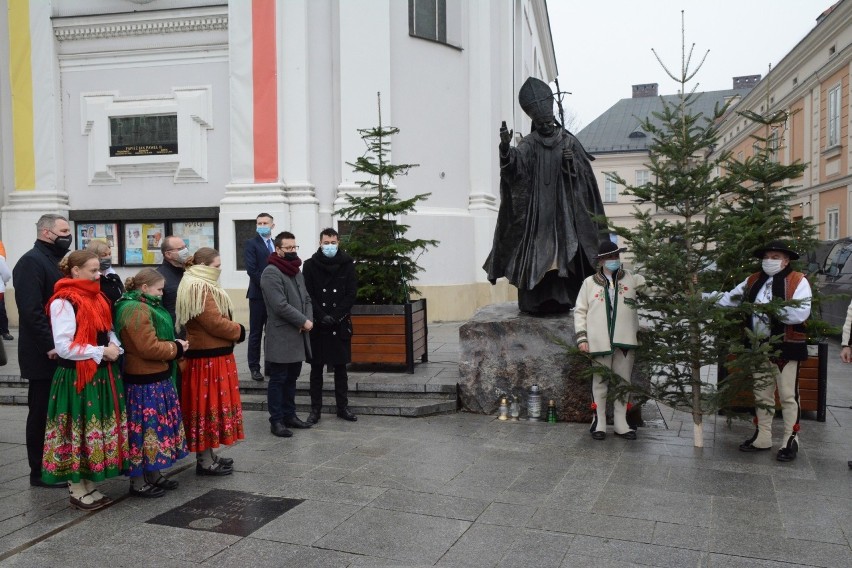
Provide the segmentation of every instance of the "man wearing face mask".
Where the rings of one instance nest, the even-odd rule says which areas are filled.
[[[176,321],[176,307],[177,291],[186,269],[186,264],[190,257],[190,253],[183,239],[177,236],[171,235],[163,239],[160,246],[163,260],[157,271],[165,277],[165,283],[163,294],[162,305],[168,312],[174,321]],[[181,329],[177,336],[180,340],[186,338],[186,331]]]
[[[597,272],[584,280],[579,291],[574,309],[575,336],[579,349],[594,358],[594,364],[609,369],[624,380],[630,382],[638,340],[639,321],[636,306],[636,292],[645,286],[645,277],[623,270],[619,255],[625,249],[608,240],[599,244],[597,258]],[[606,408],[608,385],[606,377],[597,373],[593,379],[593,418],[590,431],[594,440],[603,440],[606,436]],[[636,432],[629,427],[626,417],[628,400],[618,399],[613,402],[613,418],[615,435],[628,440],[636,440]]]
[[[247,359],[252,379],[259,382],[264,380],[264,375],[260,369],[260,355],[263,332],[267,321],[267,312],[260,285],[261,275],[268,264],[268,259],[274,252],[274,244],[272,238],[272,231],[275,227],[273,217],[267,213],[260,213],[256,218],[256,230],[257,234],[245,243],[244,254],[244,265],[250,281],[246,296],[249,301],[249,333],[247,347]]]
[[[326,365],[333,365],[337,416],[349,421],[356,421],[357,417],[348,409],[348,378],[346,366],[351,360],[351,344],[352,328],[350,312],[356,300],[357,286],[354,259],[339,248],[339,234],[332,228],[326,228],[320,234],[320,247],[305,263],[303,270],[307,291],[311,298],[316,325],[310,333],[311,345],[311,364],[310,383],[311,411],[307,419],[307,423],[314,424],[320,420],[322,403],[323,370]]]
[[[44,214],[37,220],[37,239],[33,248],[22,256],[13,268],[13,281],[16,285],[15,299],[19,316],[20,333],[18,347],[18,357],[22,378],[28,380],[28,413],[26,425],[26,442],[31,486],[46,487],[67,487],[65,482],[51,486],[41,479],[42,457],[49,397],[52,378],[56,369],[57,353],[54,344],[50,321],[45,310],[48,301],[54,293],[54,285],[62,276],[58,263],[66,255],[72,244],[71,228],[66,218],[55,214]]]
[[[793,271],[789,264],[791,260],[797,260],[800,256],[779,239],[754,251],[754,257],[761,259],[761,271],[754,273],[732,290],[721,295],[715,292],[702,294],[705,299],[715,298],[718,306],[735,307],[744,302],[755,304],[767,304],[774,298],[790,301],[792,305],[786,306],[773,315],[756,313],[746,321],[746,325],[759,337],[767,338],[781,336],[781,340],[771,346],[781,352],[772,359],[765,375],[755,376],[754,396],[757,404],[755,421],[756,429],[754,435],[739,446],[740,451],[747,452],[767,451],[772,448],[771,428],[774,415],[776,385],[781,403],[784,423],[784,437],[776,460],[784,462],[793,461],[797,455],[800,410],[798,400],[798,374],[799,362],[808,358],[804,323],[810,317],[812,290],[804,273]]]
[[[295,404],[296,382],[301,370],[302,362],[311,357],[311,348],[309,333],[313,327],[312,301],[305,287],[305,280],[300,268],[302,262],[298,255],[295,237],[292,233],[285,231],[278,234],[274,240],[275,252],[269,256],[268,263],[261,276],[261,288],[269,323],[267,329],[264,350],[266,367],[270,377],[268,387],[268,407],[272,434],[279,437],[292,437],[292,432],[288,428],[306,429],[312,426],[297,417]]]

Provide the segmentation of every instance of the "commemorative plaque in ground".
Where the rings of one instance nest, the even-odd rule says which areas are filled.
[[[267,496],[238,491],[214,489],[177,507],[150,519],[147,523],[219,533],[243,537],[247,536],[262,526],[304,501],[303,499],[293,499]]]

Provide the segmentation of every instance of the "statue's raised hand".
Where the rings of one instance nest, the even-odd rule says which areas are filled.
[[[502,121],[501,127],[499,133],[500,134],[501,146],[507,147],[512,138],[513,134],[513,130],[508,129],[505,121]]]

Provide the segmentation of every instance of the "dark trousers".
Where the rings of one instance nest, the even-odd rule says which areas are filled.
[[[337,364],[333,365],[334,371],[335,397],[336,404],[338,412],[348,408],[348,377],[346,364]],[[322,407],[322,398],[323,376],[324,364],[311,364],[310,381],[310,390],[311,406],[313,411],[320,412]]]
[[[25,429],[27,453],[32,478],[41,478],[43,452],[48,406],[50,396],[51,380],[30,380],[28,387],[28,412]]]
[[[295,397],[297,379],[301,371],[302,362],[290,363],[281,363],[267,362],[266,366],[269,374],[269,381],[267,389],[268,401],[268,410],[270,414],[270,423],[280,422],[294,418],[296,414]]]
[[[5,303],[5,293],[0,291],[0,333],[9,333],[9,323]]]
[[[262,338],[264,327],[267,321],[267,313],[265,304],[263,299],[249,299],[249,331],[247,345],[247,357],[250,370],[260,370],[260,355]]]

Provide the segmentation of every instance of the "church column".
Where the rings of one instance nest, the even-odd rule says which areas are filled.
[[[280,106],[278,129],[281,144],[279,149],[284,188],[290,208],[290,218],[286,224],[280,223],[275,229],[287,229],[295,234],[302,247],[301,257],[306,258],[313,249],[310,245],[316,242],[319,231],[318,222],[319,202],[311,179],[310,162],[310,147],[312,127],[308,120],[310,108],[309,89],[309,62],[308,55],[309,45],[308,0],[288,0],[284,5],[283,17],[279,18],[279,36],[281,40],[278,52],[280,61],[278,82]],[[322,35],[329,32],[322,29]]]
[[[377,92],[381,92],[382,124],[392,125],[391,100],[390,37],[390,9],[389,0],[348,0],[338,3],[339,51],[337,55],[339,59],[337,83],[337,94],[340,134],[340,181],[335,209],[347,202],[345,193],[360,194],[364,191],[355,183],[357,177],[347,162],[353,162],[365,152],[365,146],[357,130],[378,125],[378,109]]]
[[[4,37],[8,37],[8,67],[4,65],[10,92],[11,122],[6,127],[11,129],[11,160],[4,165],[13,169],[12,191],[8,195],[0,216],[2,220],[2,238],[9,258],[16,259],[31,247],[36,238],[35,223],[42,214],[50,212],[68,216],[69,200],[63,183],[61,143],[61,110],[60,81],[56,46],[51,19],[51,1],[20,0],[8,3]]]
[[[488,0],[473,0],[467,4],[470,11],[468,19],[469,97],[469,121],[470,189],[468,209],[473,219],[475,255],[478,269],[490,253],[497,214],[499,185],[497,151],[499,124],[495,107],[482,101],[500,101],[491,93],[495,87],[493,68],[494,51],[500,48],[492,42],[490,22],[500,17],[502,9]],[[479,269],[476,274],[478,281],[486,281],[485,271]],[[511,116],[504,116],[507,124],[511,124]]]
[[[252,0],[228,3],[230,81],[229,85],[231,181],[220,204],[219,237],[221,253],[227,268],[222,277],[222,285],[227,288],[245,288],[249,284],[245,272],[227,269],[243,251],[243,243],[236,241],[234,221],[254,219],[259,212],[272,213],[279,228],[286,228],[290,210],[280,168],[279,35],[278,21],[282,16],[283,0]]]

